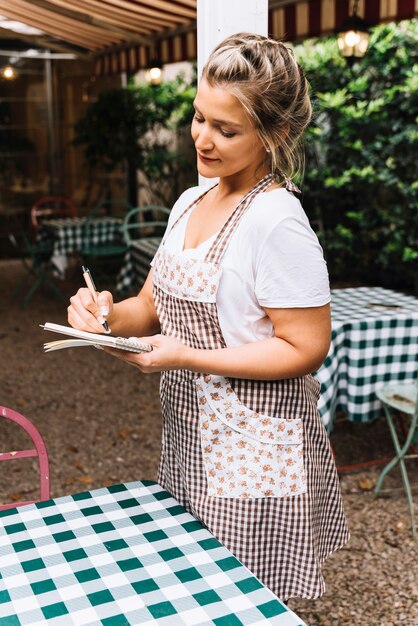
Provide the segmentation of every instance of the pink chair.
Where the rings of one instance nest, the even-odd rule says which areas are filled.
[[[35,447],[34,449],[5,452],[0,452],[0,461],[7,461],[19,458],[38,457],[40,474],[40,498],[36,500],[9,503],[5,504],[0,504],[0,510],[2,510],[50,499],[49,467],[47,451],[43,440],[38,430],[31,421],[19,413],[9,408],[0,405],[0,418],[4,418],[9,420],[22,427],[31,438]]]
[[[40,226],[41,221],[45,218],[58,217],[77,217],[77,208],[71,200],[67,198],[59,196],[45,196],[35,202],[31,209],[31,223],[35,230],[38,231]]]

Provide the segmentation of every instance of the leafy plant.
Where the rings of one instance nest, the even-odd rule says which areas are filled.
[[[382,25],[373,29],[367,55],[350,69],[340,55],[334,37],[316,43],[310,41],[296,48],[296,54],[311,84],[315,115],[307,140],[307,164],[304,185],[304,204],[310,216],[322,225],[318,234],[325,248],[332,280],[371,282],[391,287],[418,288],[418,129],[418,52],[417,47],[418,21]]]
[[[180,173],[187,165],[178,153],[171,148],[173,136],[163,131],[177,131],[190,121],[191,104],[194,96],[194,88],[179,77],[175,80],[165,82],[159,85],[139,84],[131,84],[125,88],[115,89],[101,93],[96,101],[89,106],[84,116],[76,123],[74,145],[83,145],[85,157],[91,170],[110,173],[123,166],[127,169],[139,170],[158,202],[171,203],[173,198],[161,197],[162,190],[167,194],[176,195],[175,181]],[[169,178],[172,184],[167,184]]]

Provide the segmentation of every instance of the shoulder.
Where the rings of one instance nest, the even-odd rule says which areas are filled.
[[[258,194],[242,220],[242,235],[255,239],[259,242],[279,236],[289,230],[310,236],[316,239],[316,236],[311,227],[307,216],[298,198],[284,188],[280,188],[272,191]]]
[[[279,188],[272,191],[258,194],[253,202],[249,215],[250,219],[261,224],[268,222],[269,227],[290,218],[303,221],[307,220],[306,215],[298,198],[284,188]]]
[[[298,258],[297,265],[304,267],[315,262],[322,264],[324,260],[323,251],[317,236],[311,226],[308,218],[298,198],[284,188],[280,188],[257,196],[244,219],[248,218],[243,225],[241,233],[241,240],[246,242],[247,248],[252,251],[252,255],[254,266],[259,269],[276,265],[278,267],[286,267],[295,263],[295,258]]]
[[[328,303],[330,299],[328,273],[322,249],[298,198],[283,188],[267,193],[259,194],[252,205],[250,219],[253,225],[255,291],[257,299],[261,306],[274,308],[315,307]]]

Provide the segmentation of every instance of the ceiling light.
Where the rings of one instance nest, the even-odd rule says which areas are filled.
[[[16,72],[14,68],[9,65],[2,68],[0,73],[1,73],[2,78],[6,79],[7,80],[12,80],[16,78]]]
[[[358,0],[356,0],[354,2],[352,15],[343,23],[338,33],[338,46],[341,53],[350,64],[363,57],[367,51],[369,40],[369,30],[366,22],[357,15]]]
[[[147,64],[146,71],[145,75],[148,82],[153,85],[157,85],[161,83],[162,77],[162,64],[157,59],[153,59]]]

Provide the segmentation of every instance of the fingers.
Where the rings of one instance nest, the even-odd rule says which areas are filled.
[[[157,334],[150,336],[146,336],[136,337],[136,340],[137,339],[144,343],[147,343],[155,347],[158,347],[160,343],[161,335],[162,334]]]
[[[142,362],[141,357],[145,356],[136,353],[132,353],[127,351],[108,347],[107,346],[102,348],[105,352],[134,367],[138,369],[143,373],[150,373],[154,371],[154,370]]]
[[[98,318],[102,319],[99,306],[95,303],[89,290],[81,287],[75,295],[70,298],[70,305],[67,310],[68,312],[68,321],[73,327],[90,332],[100,333],[103,332],[103,327]]]
[[[112,294],[108,291],[103,291],[98,294],[98,305],[100,312],[100,314],[104,317],[111,315],[113,307],[113,298]]]

